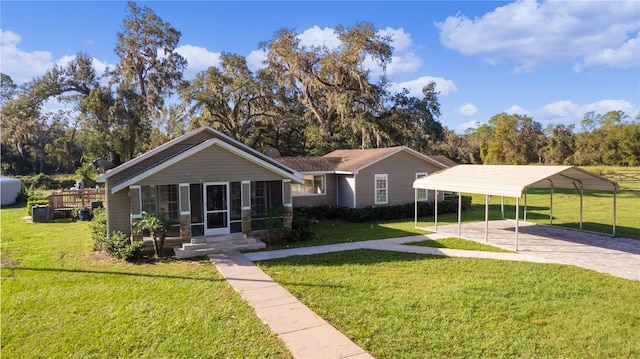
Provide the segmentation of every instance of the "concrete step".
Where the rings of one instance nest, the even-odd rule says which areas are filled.
[[[260,241],[254,239],[255,243],[242,244],[238,245],[222,245],[200,244],[195,245],[204,245],[204,247],[199,247],[193,248],[194,247],[177,246],[173,248],[177,259],[181,259],[205,256],[209,254],[224,253],[229,252],[240,251],[238,252],[247,251],[258,250],[266,248],[266,244]]]
[[[247,234],[239,232],[241,233],[233,233],[221,235],[192,238],[190,242],[194,244],[209,243],[223,243],[229,241],[243,240],[247,239]]]

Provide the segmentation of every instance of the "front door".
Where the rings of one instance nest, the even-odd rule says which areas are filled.
[[[226,234],[230,233],[229,218],[229,198],[228,183],[204,183],[204,195],[205,221],[205,236],[215,235]]]

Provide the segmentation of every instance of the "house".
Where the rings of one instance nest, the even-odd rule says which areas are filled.
[[[107,230],[109,234],[118,231],[135,236],[134,223],[141,215],[143,211],[163,217],[177,223],[177,235],[183,241],[214,236],[240,234],[245,237],[258,235],[268,227],[268,221],[272,220],[272,209],[284,208],[282,219],[285,227],[291,228],[292,214],[291,185],[304,183],[302,174],[279,162],[209,127],[201,127],[154,149],[108,171],[97,180],[105,183],[107,220]]]
[[[321,157],[283,157],[277,158],[281,163],[304,174],[304,183],[292,185],[293,207],[325,205],[330,206],[358,208],[369,206],[398,205],[413,202],[416,198],[420,201],[429,201],[434,199],[433,191],[419,190],[415,193],[412,189],[413,182],[417,179],[452,166],[454,162],[443,156],[427,156],[406,146],[386,148],[337,150]]]

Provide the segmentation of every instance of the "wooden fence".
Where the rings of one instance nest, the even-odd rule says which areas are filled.
[[[604,176],[611,180],[618,182],[618,183],[623,182],[640,182],[640,172],[618,172],[620,173],[604,174]]]
[[[50,206],[54,212],[63,212],[72,211],[77,208],[91,208],[93,202],[101,201],[105,201],[105,191],[103,188],[99,189],[78,189],[62,190],[52,193],[48,198]]]

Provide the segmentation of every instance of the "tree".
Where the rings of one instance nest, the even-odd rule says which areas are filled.
[[[406,89],[400,93],[393,95],[391,99],[391,107],[384,112],[380,117],[379,133],[383,133],[387,141],[382,140],[381,143],[376,144],[378,148],[382,144],[387,146],[404,145],[422,152],[428,152],[434,148],[435,143],[443,139],[444,133],[443,127],[437,119],[440,115],[440,105],[438,101],[438,93],[435,89],[436,84],[432,82],[423,88],[423,98],[419,99],[415,97],[408,96],[408,92]]]
[[[558,125],[549,125],[548,130],[550,133],[547,140],[547,144],[543,150],[544,163],[551,164],[562,164],[571,161],[571,157],[575,152],[575,144],[574,125],[565,125],[562,124]]]
[[[149,117],[164,106],[165,97],[172,95],[177,87],[182,83],[183,72],[188,62],[175,51],[181,34],[168,23],[163,21],[148,7],[140,8],[133,2],[127,2],[129,16],[123,20],[123,31],[117,33],[118,41],[115,50],[120,59],[120,63],[109,73],[113,76],[112,84],[117,84],[117,101],[119,115],[123,115],[127,118],[123,122],[127,127],[124,133],[130,135],[122,141],[125,147],[123,155],[125,161],[131,159],[134,152],[138,149],[137,144],[139,140],[143,142],[149,139],[151,125]]]
[[[313,119],[321,138],[316,140],[315,146],[324,151],[336,146],[333,136],[337,121],[347,122],[356,119],[366,119],[365,112],[376,113],[381,102],[380,93],[368,78],[368,72],[364,67],[365,59],[371,58],[383,67],[390,61],[392,49],[390,45],[390,38],[377,35],[373,25],[369,23],[361,23],[347,29],[339,25],[335,31],[342,45],[335,49],[313,46],[308,48],[302,45],[299,36],[292,29],[283,29],[277,32],[271,41],[261,44],[267,55],[266,65],[274,68],[276,73],[282,74],[281,83],[295,90],[300,102],[305,106],[308,117]],[[341,124],[343,128],[350,128],[353,126]]]
[[[11,77],[3,73],[0,73],[0,106],[4,106],[5,103],[13,98],[16,93],[18,87],[13,81]]]
[[[264,88],[249,69],[245,58],[236,54],[222,53],[219,67],[211,67],[197,76],[187,90],[182,92],[182,99],[193,103],[193,110],[201,115],[192,121],[191,127],[208,125],[252,147],[256,147],[264,130],[263,123],[266,117],[271,116],[269,103],[273,100],[270,95],[271,89]]]
[[[505,113],[501,113],[491,118],[489,123],[493,128],[493,137],[489,143],[487,155],[483,160],[485,164],[508,164],[515,165],[536,162],[540,160],[540,151],[544,144],[545,137],[543,133],[541,124],[524,115],[510,115]]]

